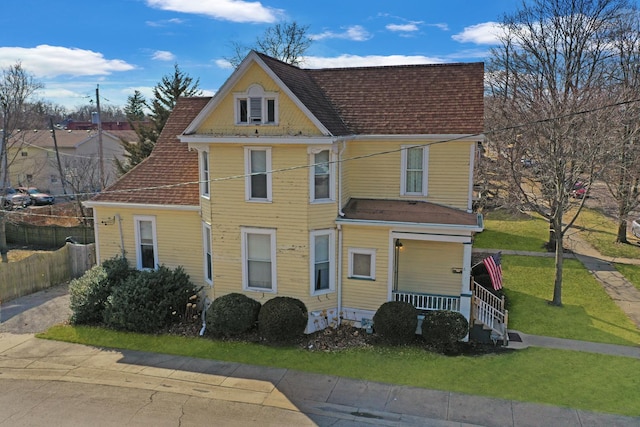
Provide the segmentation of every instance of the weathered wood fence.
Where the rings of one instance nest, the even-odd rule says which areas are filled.
[[[87,244],[95,242],[94,231],[93,227],[87,226],[82,226],[68,227],[48,225],[34,225],[23,223],[16,223],[6,222],[6,228],[7,242],[21,245],[51,248],[64,246],[66,238],[71,237],[76,243]]]

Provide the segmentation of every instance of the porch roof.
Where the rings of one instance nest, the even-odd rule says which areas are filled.
[[[363,199],[351,198],[343,210],[345,215],[340,219],[349,220],[384,222],[413,223],[428,225],[476,227],[481,229],[482,225],[481,217],[476,213],[470,213],[453,208],[422,201],[408,200],[397,200]]]

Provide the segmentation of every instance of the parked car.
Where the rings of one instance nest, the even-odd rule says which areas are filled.
[[[21,187],[17,188],[18,192],[28,196],[34,205],[49,205],[55,203],[55,197],[49,194],[43,192],[34,187]]]
[[[640,218],[636,218],[636,219],[632,221],[631,231],[634,236],[638,238],[640,238]]]
[[[7,209],[8,210],[20,207],[25,207],[31,204],[31,198],[27,195],[23,194],[19,192],[14,188],[8,187],[6,190],[6,196],[0,196],[3,209]]]
[[[579,199],[581,199],[587,197],[587,192],[586,185],[585,183],[581,181],[577,181],[574,185],[574,186],[571,193],[572,197]]]

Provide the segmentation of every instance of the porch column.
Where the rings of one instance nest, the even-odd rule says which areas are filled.
[[[470,321],[471,309],[471,303],[472,295],[470,287],[471,275],[472,244],[471,242],[463,244],[463,260],[462,279],[460,297],[460,313],[464,315],[468,322]]]

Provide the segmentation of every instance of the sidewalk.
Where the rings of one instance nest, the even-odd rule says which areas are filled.
[[[240,404],[259,405],[266,414],[286,418],[283,423],[291,422],[297,425],[386,426],[434,426],[438,427],[469,426],[636,426],[640,424],[640,417],[627,417],[545,405],[474,396],[442,391],[377,383],[331,376],[299,372],[286,369],[261,367],[232,363],[133,351],[119,351],[38,339],[28,334],[17,335],[4,333],[0,335],[0,383],[9,380],[42,381],[108,386],[102,393],[118,393],[119,388],[146,390],[154,393],[152,401],[177,402],[175,395]],[[274,424],[278,420],[264,419],[263,424]],[[193,417],[190,422],[183,418],[184,424],[195,425]],[[184,406],[189,398],[180,400]],[[204,413],[205,418],[214,415]]]

